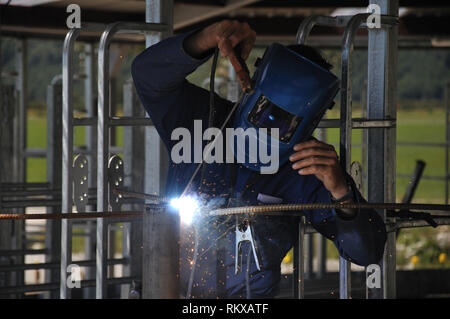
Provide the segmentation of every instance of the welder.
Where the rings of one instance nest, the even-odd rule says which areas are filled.
[[[221,126],[228,117],[225,127],[267,129],[255,137],[279,153],[279,166],[271,173],[262,173],[260,161],[252,159],[245,147],[234,151],[244,153],[245,160],[239,163],[217,162],[205,164],[189,186],[188,192],[201,200],[204,206],[213,208],[268,204],[351,202],[364,202],[352,179],[341,167],[334,147],[312,137],[313,131],[327,109],[333,105],[333,100],[339,89],[339,81],[330,71],[331,67],[315,48],[303,45],[284,46],[279,44],[271,45],[259,61],[251,83],[240,82],[246,92],[235,111],[233,103],[215,94],[212,102],[210,92],[187,81],[186,77],[211,58],[218,47],[221,56],[246,61],[256,40],[256,32],[245,22],[225,20],[198,30],[168,38],[146,49],[132,63],[132,74],[139,97],[170,154],[176,142],[172,138],[172,131],[182,126],[194,134],[194,120],[201,120],[204,128]],[[280,270],[282,260],[298,239],[298,217],[271,214],[248,219],[256,250],[247,243],[241,258],[243,271],[237,271],[236,254],[237,229],[234,217],[200,217],[194,231],[185,231],[181,249],[181,283],[187,297],[206,298],[268,298],[276,296],[281,275]],[[353,263],[364,266],[379,262],[383,255],[387,232],[383,221],[375,210],[357,209],[350,210],[317,209],[304,212],[307,220],[316,230],[335,244],[340,255]],[[194,161],[174,163],[171,158],[167,180],[167,196],[178,197],[184,192],[198,166]]]

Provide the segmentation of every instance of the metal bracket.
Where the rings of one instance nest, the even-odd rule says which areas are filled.
[[[235,267],[235,274],[237,274],[241,271],[242,265],[242,243],[246,241],[250,243],[252,249],[253,255],[257,269],[260,271],[260,266],[255,244],[252,234],[251,225],[247,218],[246,220],[240,221],[238,216],[236,216],[236,232]]]
[[[109,205],[113,211],[119,211],[122,204],[122,195],[113,193],[113,189],[123,189],[124,179],[124,170],[123,161],[118,155],[114,155],[110,157],[108,165],[108,175],[109,197]]]
[[[350,167],[350,174],[353,179],[358,190],[361,191],[362,189],[363,182],[362,175],[362,166],[360,162],[356,161],[353,161]]]
[[[88,161],[85,155],[79,154],[75,158],[73,162],[73,201],[76,207],[77,212],[85,212],[88,199]]]

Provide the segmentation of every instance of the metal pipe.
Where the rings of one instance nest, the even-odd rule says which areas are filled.
[[[143,264],[147,267],[143,267],[142,284],[142,294],[143,298],[158,299],[162,298],[165,299],[179,298],[179,245],[180,223],[179,215],[172,211],[160,208],[154,208],[149,210],[144,214],[143,221],[143,228],[150,230],[143,233]],[[173,240],[168,239],[169,235]]]
[[[406,190],[404,196],[402,200],[402,203],[411,203],[418,185],[421,178],[426,165],[427,164],[423,161],[419,160],[420,161],[416,161],[416,165],[415,170]]]
[[[446,141],[445,146],[445,203],[448,204],[449,202],[449,177],[450,179],[449,172],[449,156],[450,134],[450,82],[446,82],[445,93],[445,120],[446,118],[445,125],[445,129],[446,133],[445,140]]]
[[[49,189],[43,189],[41,190],[30,190],[10,191],[2,191],[0,194],[1,197],[15,197],[42,196],[61,195],[61,190]]]
[[[7,201],[2,201],[0,205],[1,208],[16,208],[37,207],[42,207],[40,206],[49,207],[57,207],[61,205],[61,201],[60,200],[40,199],[26,199],[28,200]]]
[[[371,119],[389,118],[396,119],[396,85],[397,55],[397,27],[377,28],[369,29],[368,38],[367,117]],[[396,129],[370,129],[367,134],[368,149],[367,154],[367,175],[368,201],[377,202],[390,202],[395,201],[396,138]],[[382,283],[381,288],[367,288],[367,298],[395,298],[395,233],[388,233],[383,259],[380,265],[382,272]],[[399,18],[392,15],[398,16],[398,0],[370,0],[370,4],[378,5],[381,10],[381,24],[386,14],[390,15],[394,26]],[[377,210],[381,217],[386,222],[386,210]]]
[[[11,256],[30,255],[35,255],[46,254],[48,253],[48,249],[26,249],[22,250],[16,249],[12,249],[14,250],[0,250],[0,256]]]
[[[296,245],[294,245],[293,255],[294,263],[294,271],[293,276],[294,284],[293,282],[294,290],[294,298],[299,299],[304,299],[304,292],[305,270],[305,233],[306,225],[304,217],[302,217],[298,225],[298,241]]]
[[[4,182],[0,183],[0,189],[23,188],[46,188],[51,187],[50,183],[2,183]]]
[[[59,288],[59,283],[48,283],[46,284],[24,285],[20,286],[8,287],[0,287],[0,295],[3,294],[21,293],[30,292],[44,291],[55,290]],[[138,277],[124,277],[120,278],[109,278],[106,280],[106,284],[111,285],[126,284],[130,284],[134,280],[138,280]],[[81,288],[92,287],[96,285],[95,280],[80,280]],[[67,278],[64,279],[67,280]]]
[[[353,118],[355,119],[350,119],[351,127],[354,129],[382,128],[391,128],[396,127],[396,120],[383,119],[377,120],[378,119],[373,120],[363,119]],[[340,128],[340,119],[324,119],[319,122],[318,128]]]
[[[98,53],[98,110],[97,133],[98,142],[97,149],[97,210],[108,210],[108,175],[107,171],[109,158],[110,122],[110,115],[109,60],[109,46],[113,36],[117,33],[125,31],[129,33],[134,32],[162,32],[168,29],[166,25],[159,23],[136,23],[118,22],[109,24],[101,36]],[[96,290],[96,298],[101,299],[106,297],[106,281],[107,271],[105,261],[107,257],[107,235],[106,226],[103,219],[97,219],[97,245],[96,252],[97,260],[96,279],[97,283]]]
[[[73,63],[73,58],[74,44],[81,32],[88,31],[99,31],[103,29],[103,26],[98,24],[82,24],[81,28],[71,29],[66,35],[63,46],[62,81],[63,108],[62,113],[62,137],[63,141],[62,146],[63,153],[62,162],[62,200],[61,207],[63,213],[71,213],[73,204],[72,197],[73,192],[72,182],[73,174],[72,170],[73,150],[73,79],[74,72]],[[61,223],[61,267],[60,290],[60,297],[63,299],[70,298],[70,291],[65,283],[67,266],[70,264],[72,251],[71,234],[71,225],[69,220],[63,219]]]
[[[62,197],[61,208],[63,213],[72,213],[72,196],[73,188],[72,181],[73,175],[72,171],[73,149],[73,101],[72,97],[73,93],[73,57],[74,43],[82,30],[75,28],[68,32],[64,41],[63,50],[63,68],[62,73],[63,103],[62,118],[63,130],[62,132],[63,136],[62,151],[63,149],[62,162]],[[61,223],[61,242],[60,299],[70,298],[70,291],[66,284],[67,267],[71,262],[72,250],[71,229],[70,220],[64,219]]]
[[[313,15],[304,19],[300,25],[297,31],[296,38],[296,42],[299,44],[305,44],[306,40],[314,26],[318,25],[318,26],[341,27],[345,27],[352,16],[338,16],[334,17],[321,15]]]
[[[0,265],[0,272],[8,272],[24,270],[52,269],[60,269],[60,262],[53,262],[44,263],[28,264],[24,264],[4,265]],[[75,264],[81,267],[95,267],[97,261],[93,260],[83,260],[81,261],[74,261]],[[107,264],[110,265],[121,265],[129,263],[129,258],[121,258],[119,259],[108,259]]]

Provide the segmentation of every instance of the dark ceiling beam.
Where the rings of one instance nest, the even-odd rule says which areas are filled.
[[[58,28],[67,29],[66,20],[69,14],[66,11],[66,7],[43,6],[29,7],[0,5],[0,9],[2,14],[2,28],[9,26],[26,26],[35,27]],[[145,13],[123,13],[115,11],[96,10],[84,9],[81,12],[81,21],[85,23],[88,22],[104,23],[105,24],[120,21],[128,21],[141,22],[145,21]]]
[[[174,7],[174,29],[175,31],[181,28],[187,27],[191,25],[195,25],[197,23],[211,18],[229,13],[229,12],[258,2],[262,0],[228,0],[225,5],[210,5],[196,4],[176,3]]]
[[[369,0],[343,0],[339,1],[333,0],[283,0],[272,1],[264,0],[264,1],[251,5],[251,7],[294,7],[317,8],[325,8],[327,7],[331,8],[342,7],[367,7],[369,3]],[[442,7],[450,7],[450,1],[434,0],[399,0],[399,6],[402,7],[419,8]]]
[[[10,6],[6,8],[1,4],[2,16],[2,34],[13,36],[50,37],[59,38],[64,36],[68,30],[66,26],[66,19],[68,15],[63,7],[46,6],[28,7]],[[261,36],[270,37],[278,35],[288,37],[295,35],[297,29],[304,17],[292,16],[272,16],[269,24],[267,17],[258,15],[252,16],[243,15],[237,10],[207,19],[177,30],[176,33],[182,33],[196,28],[200,28],[225,18],[243,20],[249,23]],[[440,16],[424,10],[412,11],[402,16],[399,31],[400,35],[407,36],[420,36],[450,38],[450,10],[440,10]],[[144,13],[126,13],[114,11],[106,11],[83,9],[82,14],[82,22],[93,22],[106,24],[118,21],[125,21],[140,22],[145,21]],[[341,30],[329,28],[317,27],[312,30],[312,36],[331,36],[340,34]],[[274,1],[263,1],[260,3],[266,3]],[[282,4],[287,1],[278,1]]]

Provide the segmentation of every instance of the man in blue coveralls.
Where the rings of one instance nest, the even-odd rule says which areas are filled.
[[[210,100],[209,92],[188,82],[185,77],[210,58],[216,47],[220,48],[221,56],[229,57],[236,52],[233,48],[239,45],[242,59],[247,59],[255,41],[256,33],[245,23],[225,20],[196,31],[166,39],[146,49],[133,62],[132,75],[141,101],[152,120],[170,154],[175,142],[171,138],[172,131],[180,126],[194,132],[194,120],[201,120],[203,129],[208,127]],[[245,258],[251,251],[244,253],[242,258],[246,271],[235,272],[235,224],[233,218],[219,217],[203,218],[197,226],[196,240],[190,235],[184,239],[180,253],[181,261],[181,283],[191,297],[204,298],[240,298],[244,297],[259,298],[275,297],[278,292],[281,262],[298,237],[298,216],[256,216],[251,220],[253,236],[258,249],[259,271],[254,258]],[[287,162],[282,164],[274,174],[259,174],[244,165],[224,163],[210,163],[194,180],[188,192],[194,193],[211,207],[222,207],[256,205],[263,203],[303,203],[360,202],[364,200],[340,165],[334,146],[310,138],[291,147]],[[356,264],[364,266],[379,262],[383,254],[386,237],[386,230],[383,221],[374,210],[350,210],[318,209],[304,212],[307,220],[315,229],[335,244],[341,256]],[[173,197],[180,196],[198,164],[192,162],[175,164],[171,159],[167,182],[167,195]],[[314,49],[306,46],[293,46],[294,51],[327,71],[332,67]],[[215,95],[214,121],[213,126],[220,127],[232,108],[232,103]],[[226,126],[233,127],[233,117]],[[198,247],[193,249],[195,240]]]

